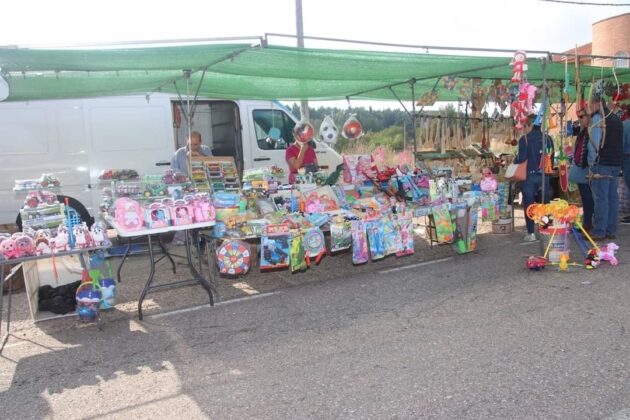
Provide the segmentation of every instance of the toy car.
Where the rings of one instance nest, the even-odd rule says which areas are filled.
[[[41,186],[41,187],[45,188],[50,187],[59,187],[61,184],[59,179],[57,176],[50,174],[43,174],[39,182]]]
[[[41,205],[51,205],[57,202],[57,198],[55,194],[49,191],[30,191],[27,196],[24,203],[26,207],[35,208]]]
[[[533,271],[539,271],[545,268],[547,263],[547,259],[541,256],[530,256],[527,261],[526,266],[529,269]]]

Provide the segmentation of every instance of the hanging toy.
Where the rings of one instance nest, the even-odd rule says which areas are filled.
[[[344,138],[349,139],[355,140],[359,138],[363,135],[362,126],[358,119],[356,118],[356,114],[351,114],[344,124],[342,128],[342,134]]]
[[[451,91],[454,90],[455,86],[457,85],[457,81],[455,77],[451,76],[446,76],[442,78],[443,82],[444,88]]]
[[[312,124],[306,121],[301,121],[294,127],[293,132],[296,140],[302,143],[307,143],[312,140],[314,136],[315,130]]]
[[[527,73],[527,60],[525,51],[520,50],[516,51],[512,61],[510,63],[513,67],[513,75],[511,79],[511,83],[521,83],[523,80],[523,76],[526,71]]]
[[[337,127],[331,117],[327,115],[323,120],[320,126],[319,133],[321,139],[326,143],[332,145],[336,144],[338,137],[339,132]]]

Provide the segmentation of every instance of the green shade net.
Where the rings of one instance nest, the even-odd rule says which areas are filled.
[[[511,57],[492,57],[292,48],[275,46],[262,47],[245,44],[218,44],[115,49],[69,50],[48,50],[0,48],[0,71],[9,84],[10,94],[6,101],[77,98],[159,92],[193,94],[198,91],[199,96],[218,99],[315,100],[350,98],[410,101],[433,89],[438,90],[438,100],[457,100],[460,95],[458,89],[448,90],[440,79],[444,76],[451,76],[460,80],[478,78],[482,86],[489,87],[496,78],[507,85],[512,75]],[[531,57],[528,61],[528,81],[538,85],[542,84],[544,71],[551,87],[552,98],[561,94],[560,82],[565,80],[565,64],[547,62],[545,71],[542,60]],[[610,68],[580,66],[581,81],[603,78],[616,83]],[[630,81],[630,69],[617,69],[617,80],[621,83]],[[572,65],[568,68],[568,80],[574,81],[574,69]],[[183,70],[192,70],[187,84]]]

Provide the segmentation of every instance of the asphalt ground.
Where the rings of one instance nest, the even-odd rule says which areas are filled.
[[[206,293],[198,285],[148,294],[144,321],[137,320],[136,303],[148,270],[144,257],[134,257],[125,268],[116,309],[103,314],[103,331],[68,318],[32,324],[23,294],[16,294],[13,331],[0,359],[0,418],[235,418],[630,418],[630,402],[628,321],[630,228],[622,225],[616,242],[621,246],[618,267],[606,265],[592,271],[572,266],[568,274],[551,267],[537,273],[525,269],[526,256],[538,253],[538,243],[522,244],[522,231],[508,235],[480,234],[478,251],[459,256],[446,246],[430,246],[418,239],[415,255],[353,267],[348,254],[325,258],[320,265],[302,274],[253,272],[245,277],[220,280],[220,303],[210,308]],[[166,268],[158,271],[160,281],[173,277]]]

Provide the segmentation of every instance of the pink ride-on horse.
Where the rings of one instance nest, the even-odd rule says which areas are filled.
[[[611,242],[609,244],[601,246],[599,254],[601,261],[609,261],[611,265],[615,266],[618,264],[618,260],[615,256],[615,252],[620,248],[617,244]]]

